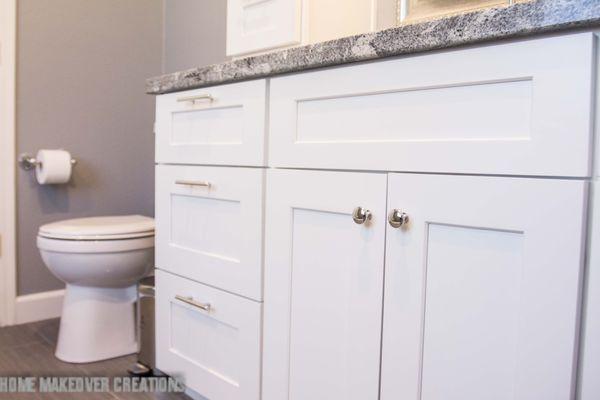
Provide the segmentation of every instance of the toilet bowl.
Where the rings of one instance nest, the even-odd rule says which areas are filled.
[[[66,285],[55,357],[67,362],[80,363],[98,361],[137,352],[134,306],[137,296],[137,282],[152,270],[154,254],[154,222],[152,218],[137,215],[83,218],[60,221],[45,225],[39,228],[37,244],[44,262],[50,271]]]

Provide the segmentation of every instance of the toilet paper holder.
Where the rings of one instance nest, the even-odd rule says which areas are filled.
[[[18,159],[18,163],[19,165],[22,169],[27,171],[35,168],[42,163],[35,158],[27,153],[23,153],[19,155]],[[77,159],[71,159],[71,164],[74,165],[77,163]]]

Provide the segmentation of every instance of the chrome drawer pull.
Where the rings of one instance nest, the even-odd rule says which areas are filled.
[[[189,96],[177,98],[177,102],[190,102],[195,105],[196,101],[205,100],[209,102],[213,102],[215,99],[212,95],[208,94],[201,94],[203,95]]]
[[[175,299],[190,305],[208,312],[211,310],[211,304],[209,303],[201,303],[194,300],[193,297],[188,297],[180,295],[175,295]]]
[[[202,181],[182,180],[176,180],[175,183],[177,185],[189,186],[204,187],[210,188],[211,187],[211,183],[207,181]]]

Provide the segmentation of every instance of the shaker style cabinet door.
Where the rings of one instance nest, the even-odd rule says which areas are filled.
[[[382,174],[308,171],[270,170],[267,175],[267,194],[266,259],[263,352],[263,400],[343,399],[348,400],[378,400],[381,330],[385,224],[386,176]]]
[[[390,174],[389,179],[388,209],[390,222],[387,227],[384,319],[383,328],[381,400],[568,400],[572,398],[578,331],[578,310],[583,254],[586,183],[580,181],[513,178]],[[398,227],[406,216],[409,220]]]
[[[301,43],[301,0],[227,0],[227,55],[233,56]]]

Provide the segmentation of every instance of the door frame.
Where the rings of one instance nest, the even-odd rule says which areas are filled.
[[[16,145],[16,119],[15,115],[16,103],[16,14],[17,0],[1,0],[0,6],[0,167],[0,219],[0,326],[13,325],[15,320],[16,286],[16,179],[15,175]]]

